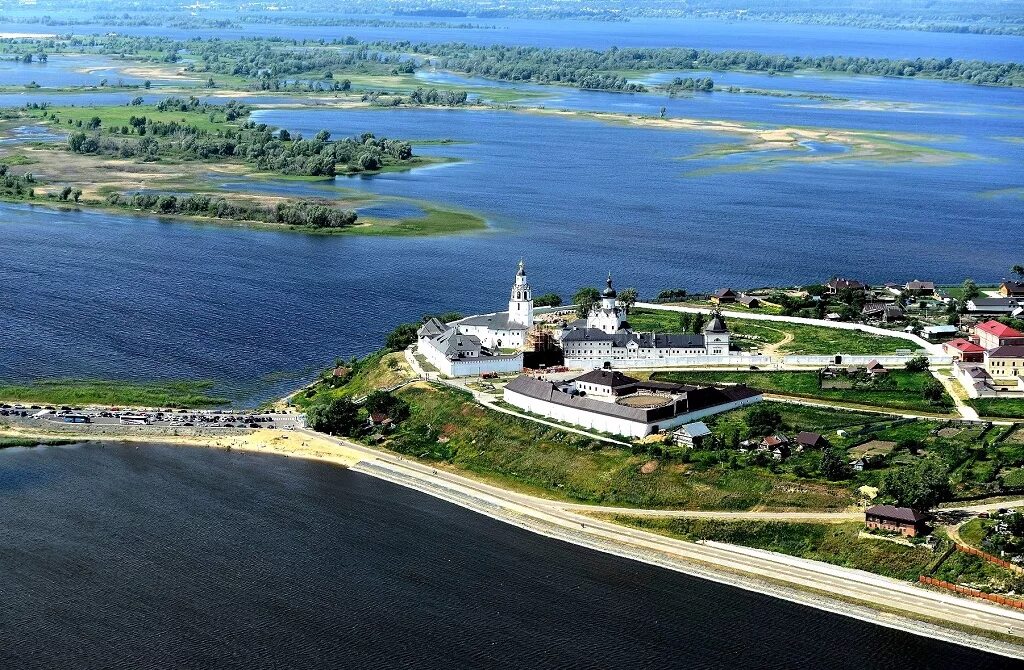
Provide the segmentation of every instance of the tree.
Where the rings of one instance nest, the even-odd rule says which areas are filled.
[[[747,415],[745,420],[752,434],[759,435],[767,435],[777,430],[782,424],[782,417],[780,412],[776,409],[765,406],[755,406]]]
[[[408,403],[394,395],[384,391],[378,390],[368,395],[364,404],[367,411],[371,414],[383,414],[396,423],[408,418],[410,411]]]
[[[897,505],[923,510],[929,509],[950,496],[951,492],[948,469],[942,462],[934,458],[925,458],[916,463],[891,470],[884,476],[882,486],[883,492],[894,500]]]
[[[420,325],[413,323],[404,323],[396,327],[387,337],[385,341],[385,347],[392,351],[401,351],[407,348],[416,341],[417,337],[416,333]]]
[[[69,149],[73,152],[78,153],[82,152],[85,141],[87,137],[84,132],[76,131],[77,132],[69,133],[68,140]]]
[[[67,201],[70,197],[73,191],[72,186],[65,186],[62,190],[58,197],[59,200],[63,201]]]
[[[849,467],[838,450],[830,446],[823,449],[819,466],[819,471],[822,476],[831,481],[840,480],[848,477],[850,473]]]
[[[83,192],[81,188],[75,188],[72,193],[71,196],[74,202],[78,203]]]
[[[533,304],[537,307],[556,307],[562,305],[562,298],[557,294],[553,293],[549,293],[536,297]]]
[[[918,356],[913,358],[905,364],[905,368],[907,371],[918,372],[929,370],[929,359],[924,356]]]
[[[572,300],[576,306],[576,313],[578,318],[586,318],[595,304],[600,300],[600,294],[597,289],[590,287],[586,287],[578,290],[573,296]]]
[[[962,287],[963,293],[963,300],[964,302],[980,296],[980,291],[976,283],[972,279],[968,278],[964,280]]]
[[[347,398],[333,398],[325,402],[318,403],[310,407],[307,412],[307,420],[309,425],[313,430],[333,435],[351,436],[357,432],[360,426],[359,409],[357,405]]]
[[[691,332],[698,334],[702,332],[704,327],[707,322],[707,318],[705,314],[699,312],[694,314],[691,324]]]
[[[922,397],[932,403],[937,404],[945,404],[945,392],[943,386],[939,381],[932,379],[922,387]]]
[[[693,314],[686,312],[684,312],[679,314],[679,326],[680,332],[684,333],[688,333],[691,328],[693,318]]]
[[[626,313],[629,314],[632,310],[638,298],[638,293],[635,288],[629,287],[618,293],[618,301],[624,308]]]
[[[1011,267],[1011,272],[1019,277],[1019,278],[1024,279],[1024,265],[1017,264]]]

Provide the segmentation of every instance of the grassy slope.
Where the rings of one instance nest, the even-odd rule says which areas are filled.
[[[742,383],[767,392],[884,408],[912,410],[924,412],[943,413],[947,408],[934,405],[921,397],[922,387],[933,378],[926,372],[913,372],[902,370],[891,370],[888,377],[895,383],[895,388],[879,390],[843,389],[819,389],[816,371],[683,371],[659,372],[652,375],[653,379],[686,383],[706,384],[719,382]],[[953,406],[950,398],[947,406]]]
[[[156,407],[207,407],[227,404],[229,399],[209,394],[214,382],[204,381],[127,382],[101,380],[53,379],[21,384],[0,384],[0,400],[52,404],[75,405],[91,404],[106,405],[130,405]]]
[[[313,392],[301,393],[295,397],[295,404],[303,408],[314,402],[318,402],[337,397],[362,397],[377,389],[390,388],[414,376],[404,358],[404,353],[400,352],[389,353],[381,351],[374,353],[358,362],[351,375],[344,384],[334,385],[332,377],[325,377],[326,383],[321,383],[314,387]]]
[[[705,519],[662,519],[616,515],[611,518],[618,523],[660,533],[685,540],[711,540],[758,548],[868,571],[913,582],[925,570],[935,554],[924,549],[902,545],[882,540],[857,537],[864,524],[857,522],[834,524],[780,522],[766,521],[728,521]]]
[[[852,355],[875,355],[890,354],[899,349],[915,349],[914,343],[899,338],[876,335],[859,331],[851,331],[823,326],[814,326],[784,322],[765,322],[736,318],[726,318],[727,325],[734,334],[741,336],[752,336],[769,345],[782,341],[788,332],[795,338],[779,348],[780,353],[793,354],[826,355],[841,353]],[[679,332],[679,313],[637,309],[629,315],[629,320],[635,330]]]
[[[720,465],[704,467],[698,465],[662,462],[652,474],[641,474],[640,469],[650,458],[522,419],[489,411],[472,402],[466,395],[444,387],[412,385],[397,393],[411,405],[411,417],[403,422],[385,446],[401,453],[450,463],[458,467],[518,489],[577,501],[637,507],[683,507],[697,509],[749,509],[756,506],[780,508],[844,508],[850,501],[849,493],[840,485],[796,479],[755,467],[733,469]]]

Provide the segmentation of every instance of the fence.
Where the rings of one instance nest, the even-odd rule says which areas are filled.
[[[1017,565],[1001,559],[971,546],[964,545],[957,543],[955,548],[960,552],[979,557],[989,562],[1017,573],[1024,573],[1024,568]]]
[[[966,587],[930,577],[926,575],[921,575],[918,582],[928,585],[948,590],[956,593],[979,598],[1018,609],[1024,609],[1024,601],[1019,600]]]

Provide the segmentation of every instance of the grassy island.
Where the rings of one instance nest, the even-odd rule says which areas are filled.
[[[232,102],[222,105],[171,97],[155,105],[143,105],[140,98],[125,106],[77,107],[30,106],[4,121],[8,129],[28,119],[54,131],[54,136],[36,140],[0,152],[0,198],[37,204],[95,207],[136,214],[153,214],[308,231],[369,235],[439,235],[485,230],[487,226],[479,216],[423,202],[422,214],[395,218],[375,217],[360,218],[355,208],[374,199],[370,194],[332,186],[335,175],[406,170],[452,160],[440,157],[414,155],[411,142],[376,137],[370,133],[335,140],[324,130],[309,138],[248,120],[249,107]],[[268,179],[321,181],[328,187],[302,199],[275,194]],[[254,179],[251,192],[236,186],[229,195],[217,188],[216,179]],[[66,141],[55,135],[67,131]],[[327,197],[333,191],[342,197]]]

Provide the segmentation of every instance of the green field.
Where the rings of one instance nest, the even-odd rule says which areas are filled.
[[[894,353],[898,350],[917,349],[914,343],[899,338],[828,327],[770,321],[759,321],[737,318],[726,318],[727,325],[733,334],[749,340],[747,348],[757,348],[758,344],[780,344],[777,351],[782,354],[831,355],[839,353],[850,355],[881,355]],[[636,331],[679,332],[679,313],[644,309],[637,309],[629,314],[629,322]],[[790,335],[791,341],[783,342]]]
[[[922,397],[922,387],[934,378],[927,372],[912,372],[904,370],[891,370],[887,376],[886,386],[877,390],[853,389],[819,389],[817,371],[675,371],[654,373],[651,379],[693,384],[740,383],[770,393],[895,410],[902,410],[944,414],[954,403],[946,394],[947,405],[934,405]]]
[[[927,571],[930,562],[935,559],[935,554],[923,548],[910,547],[879,539],[857,537],[864,526],[859,522],[829,524],[762,521],[728,521],[708,519],[667,519],[621,515],[612,515],[610,519],[617,523],[654,532],[689,541],[710,540],[762,549],[872,572],[909,581],[916,581],[919,575]]]
[[[0,383],[0,401],[68,405],[124,405],[154,407],[208,407],[228,404],[230,399],[210,394],[215,384],[209,381],[125,382],[102,380],[68,379],[46,379],[24,384]]]
[[[334,377],[331,371],[327,371],[319,382],[304,392],[297,394],[294,398],[294,403],[298,406],[304,408],[313,403],[341,397],[357,398],[367,395],[373,391],[392,387],[415,376],[405,361],[403,352],[390,353],[379,351],[355,362],[343,364],[351,371],[349,375],[341,378]]]
[[[48,119],[55,114],[57,119],[49,122],[56,127],[69,126],[68,121],[75,125],[80,120],[84,125],[95,116],[101,120],[101,128],[128,126],[131,116],[144,116],[148,119],[165,123],[176,122],[195,126],[200,129],[212,133],[223,132],[226,128],[237,127],[239,123],[227,121],[222,111],[213,113],[194,111],[183,112],[179,110],[159,111],[155,105],[143,105],[134,106],[120,105],[51,107],[45,110],[28,110],[29,117],[40,119]],[[146,93],[142,91],[140,95],[146,98]]]
[[[1024,400],[1011,398],[978,398],[966,400],[968,404],[978,411],[979,415],[983,417],[996,417],[1024,419]]]
[[[964,543],[976,548],[980,548],[982,542],[987,535],[988,527],[992,524],[989,520],[977,518],[971,520],[959,527],[959,533]]]
[[[996,565],[976,556],[954,551],[931,575],[937,579],[978,589],[988,592],[1003,593],[1012,590],[1018,592],[1024,583],[1024,579],[1007,569]]]
[[[76,443],[76,440],[48,439],[13,437],[0,436],[0,449],[15,447],[57,446]]]

